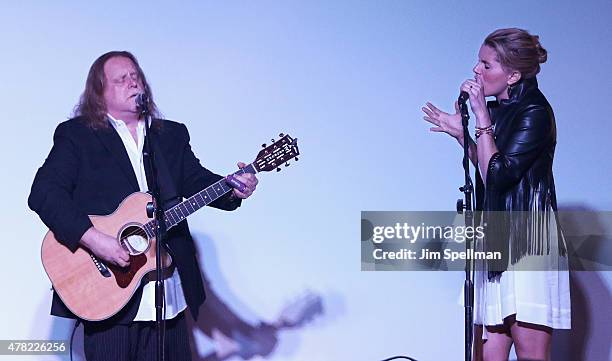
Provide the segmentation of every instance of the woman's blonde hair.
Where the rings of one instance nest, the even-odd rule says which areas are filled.
[[[498,60],[504,69],[508,71],[512,70],[520,72],[523,79],[528,79],[536,76],[540,70],[540,64],[546,62],[547,58],[547,51],[541,46],[538,35],[532,35],[526,30],[515,28],[509,28],[505,29],[498,29],[488,35],[484,41],[484,45],[489,46],[494,49],[497,54]]]

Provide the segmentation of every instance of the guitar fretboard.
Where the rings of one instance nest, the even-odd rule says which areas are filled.
[[[165,211],[164,216],[165,223],[168,230],[198,210],[210,204],[233,189],[223,178],[218,181],[169,209]],[[149,238],[155,237],[157,221],[153,220],[145,224],[143,227]],[[233,174],[238,175],[246,173],[256,174],[257,172],[252,163]]]

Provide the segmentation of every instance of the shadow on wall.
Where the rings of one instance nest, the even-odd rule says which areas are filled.
[[[207,295],[206,301],[200,308],[198,322],[194,322],[191,317],[187,317],[190,327],[195,331],[190,333],[191,337],[192,356],[194,360],[205,361],[216,361],[227,360],[234,357],[241,359],[250,359],[256,356],[265,357],[271,355],[278,345],[278,332],[285,329],[299,329],[324,311],[321,297],[311,292],[306,292],[279,311],[277,318],[271,322],[259,321],[254,325],[246,321],[234,310],[230,308],[218,292],[220,287],[227,291],[226,281],[220,272],[217,256],[213,241],[208,237],[202,234],[194,234],[194,243],[206,249],[204,258],[208,273],[201,267],[203,280]],[[198,342],[195,338],[196,330],[203,332],[208,338],[212,349],[203,354],[198,351]],[[283,353],[293,354],[297,349],[298,345],[297,339],[288,339],[283,337]],[[243,300],[232,300],[231,304],[240,304],[242,308],[251,309]]]
[[[570,269],[570,286],[572,306],[572,330],[556,330],[553,335],[552,346],[552,360],[559,361],[592,360],[608,360],[612,349],[612,303],[611,293],[609,288],[610,272],[599,272],[611,269],[612,247],[612,212],[596,212],[585,205],[564,205],[559,207],[559,218],[568,246]]]

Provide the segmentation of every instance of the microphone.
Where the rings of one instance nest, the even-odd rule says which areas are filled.
[[[136,104],[137,108],[140,113],[148,113],[149,109],[148,104],[149,106],[149,98],[147,94],[145,93],[138,93],[136,97]]]
[[[468,93],[465,91],[461,91],[459,96],[458,99],[458,103],[461,104],[465,104],[469,97],[469,93]]]

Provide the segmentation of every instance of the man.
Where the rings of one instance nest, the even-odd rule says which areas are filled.
[[[148,83],[135,57],[129,52],[112,51],[99,57],[91,66],[83,94],[75,110],[76,117],[60,124],[54,133],[54,143],[49,155],[36,175],[28,201],[30,208],[36,212],[60,242],[74,252],[79,247],[85,247],[102,260],[123,267],[129,265],[130,257],[113,236],[102,233],[93,226],[87,215],[94,214],[103,215],[112,213],[126,196],[136,191],[148,191],[152,176],[143,153],[144,124],[136,105],[136,95],[143,93],[151,98],[150,109],[153,116],[158,114]],[[146,280],[125,307],[110,319],[98,322],[84,322],[84,349],[87,360],[155,360],[156,348],[154,283]],[[173,256],[174,269],[166,275],[165,284],[166,350],[168,360],[191,360],[190,349],[183,311],[188,306],[195,320],[205,296],[194,244],[185,220],[168,231],[166,243]],[[186,127],[179,123],[155,118],[150,129],[154,136],[155,160],[162,201],[167,206],[198,192],[222,178],[202,167],[192,151]],[[242,192],[236,189],[210,204],[223,210],[233,210],[240,206],[241,200],[249,197],[256,188],[257,178],[251,174],[236,176],[246,187]],[[75,318],[54,292],[51,315]]]

